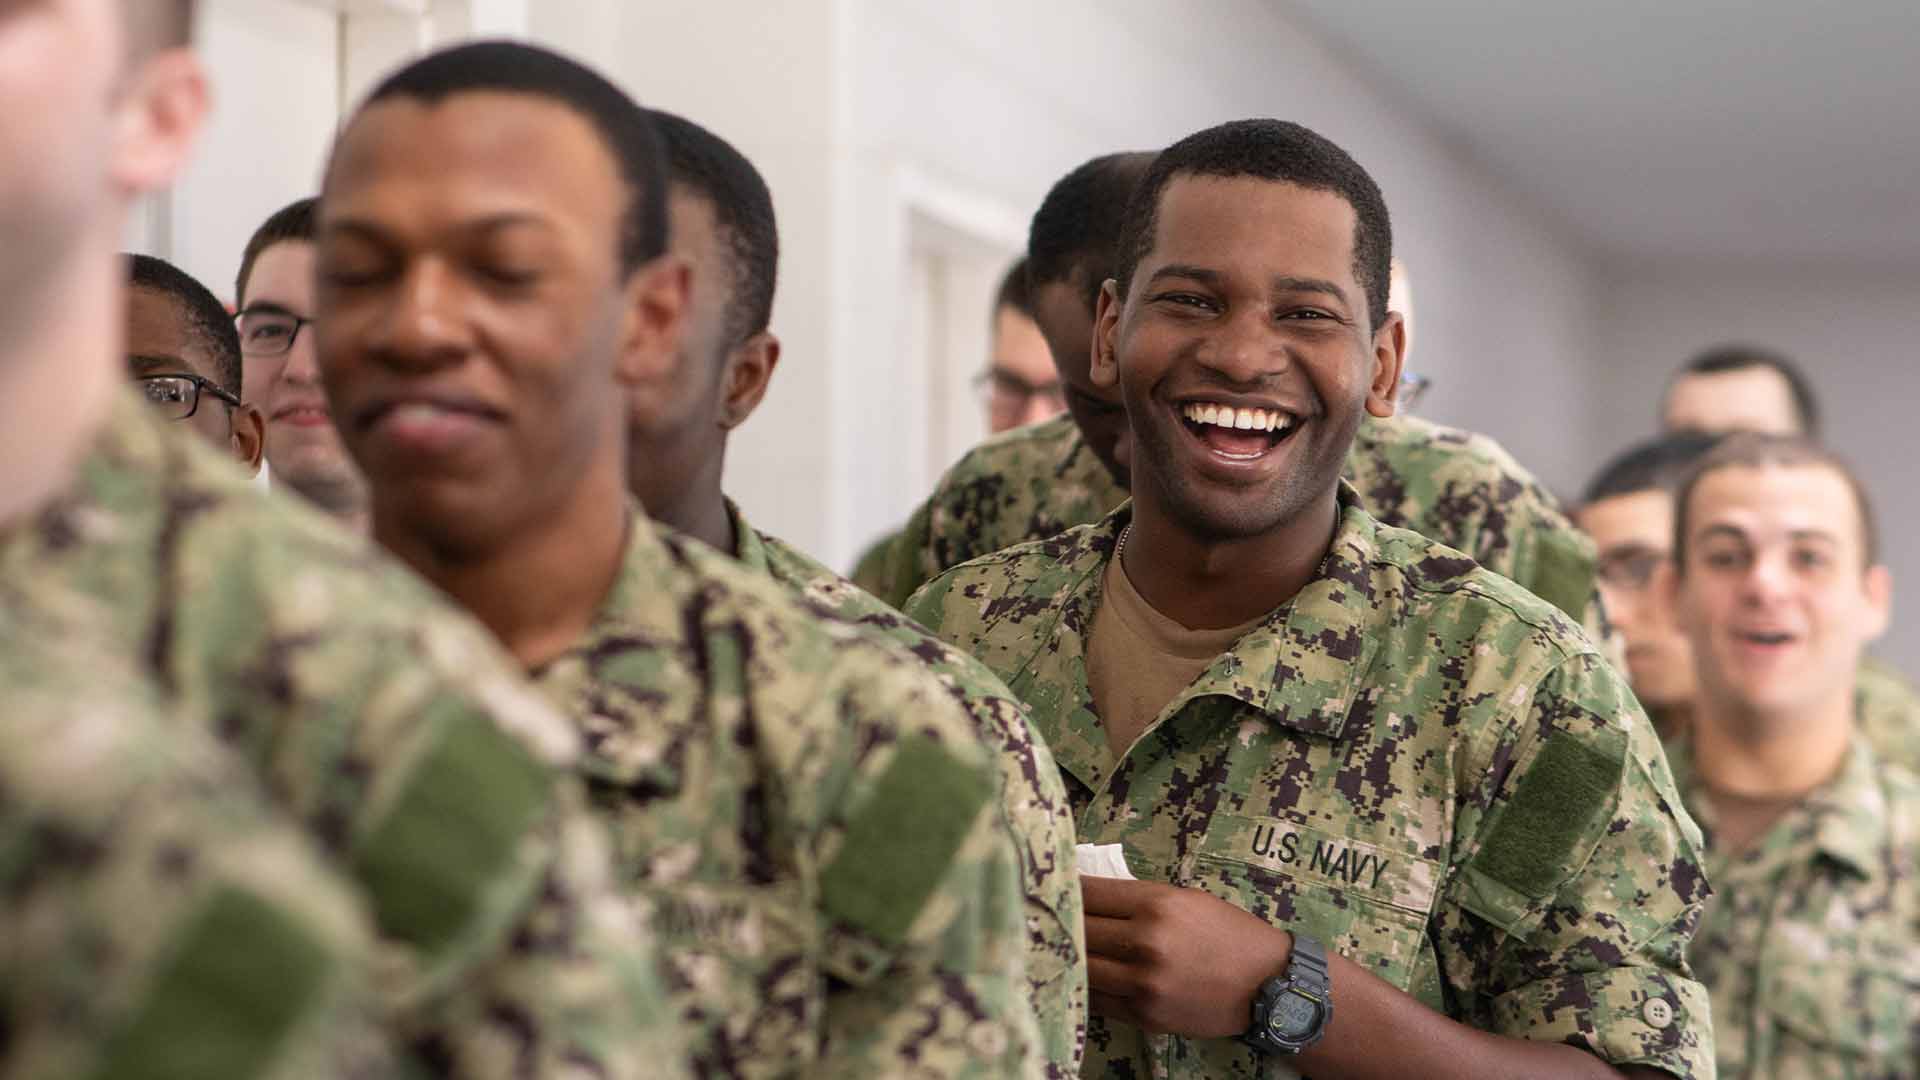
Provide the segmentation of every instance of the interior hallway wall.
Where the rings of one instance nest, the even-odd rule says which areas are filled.
[[[1112,150],[1156,147],[1214,122],[1258,114],[1300,119],[1348,147],[1383,183],[1415,284],[1419,331],[1412,365],[1436,378],[1427,414],[1495,434],[1553,484],[1567,485],[1583,471],[1597,420],[1585,409],[1593,279],[1583,252],[1491,176],[1263,0],[1219,0],[1210,4],[987,1],[954,6],[925,0],[826,0],[800,6],[721,0],[696,7],[622,9],[616,46],[600,29],[582,35],[549,4],[536,5],[535,34],[603,62],[647,103],[687,113],[741,146],[767,173],[782,221],[784,256],[775,324],[788,346],[769,401],[735,438],[727,483],[759,522],[843,566],[866,539],[897,523],[935,480],[935,468],[915,447],[934,418],[926,373],[907,369],[909,312],[906,220],[916,192],[930,187],[969,202],[978,218],[1020,231],[1050,183],[1082,160]]]
[[[1920,338],[1920,268],[1898,269],[1665,264],[1624,266],[1607,271],[1601,301],[1603,331],[1597,340],[1601,384],[1593,408],[1609,419],[1603,455],[1656,432],[1658,400],[1671,371],[1700,349],[1729,340],[1753,341],[1781,349],[1801,364],[1815,383],[1823,412],[1826,439],[1860,471],[1876,504],[1886,559],[1896,579],[1894,628],[1876,651],[1906,672],[1920,674],[1920,553],[1910,539],[1920,535],[1920,499],[1912,479],[1915,402],[1920,402],[1920,368],[1913,356]]]

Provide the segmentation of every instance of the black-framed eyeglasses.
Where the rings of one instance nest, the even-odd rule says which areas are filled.
[[[1065,389],[1059,379],[1037,385],[1012,372],[997,368],[989,368],[976,375],[972,381],[974,387],[989,408],[1022,412],[1033,399],[1040,398],[1056,409],[1064,410],[1066,406]]]
[[[241,406],[240,399],[221,388],[210,380],[199,375],[184,373],[136,376],[134,380],[140,387],[146,401],[168,420],[186,420],[196,413],[202,393],[212,394],[230,408]]]
[[[1413,372],[1403,372],[1400,378],[1397,399],[1399,413],[1413,413],[1432,385],[1432,378]]]
[[[276,307],[254,307],[242,311],[236,317],[243,355],[255,357],[272,357],[284,355],[291,349],[301,329],[314,321]]]

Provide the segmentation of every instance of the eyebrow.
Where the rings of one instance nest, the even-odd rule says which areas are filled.
[[[551,231],[554,225],[546,218],[531,211],[504,211],[459,224],[456,231],[472,233],[489,233],[516,226],[532,226]],[[353,235],[384,245],[391,235],[390,231],[377,223],[358,218],[348,217],[326,223],[321,231],[325,233]]]
[[[1717,524],[1705,527],[1701,530],[1699,539],[1703,541],[1716,536],[1725,536],[1746,544],[1752,543],[1745,531],[1730,525]],[[1816,541],[1832,546],[1839,546],[1841,542],[1837,535],[1818,529],[1801,529],[1789,531],[1788,535],[1792,541]]]
[[[127,357],[129,365],[142,373],[149,373],[160,368],[173,368],[184,373],[194,373],[192,366],[179,356],[160,354],[129,353]]]
[[[252,314],[276,314],[296,318],[302,317],[289,308],[276,302],[265,300],[258,300],[241,309],[236,313],[236,317]]]
[[[1325,279],[1288,275],[1277,275],[1268,282],[1272,292],[1307,292],[1328,295],[1344,303],[1350,303],[1345,290],[1335,283]],[[1171,264],[1155,270],[1148,280],[1150,284],[1166,278],[1185,278],[1217,287],[1224,279],[1224,275],[1218,270],[1191,264]]]

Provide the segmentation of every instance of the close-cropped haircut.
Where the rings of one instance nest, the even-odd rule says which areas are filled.
[[[992,314],[996,319],[1000,310],[1010,308],[1030,319],[1035,317],[1028,272],[1028,261],[1024,256],[1015,261],[1003,276],[997,292]]]
[[[137,61],[164,50],[183,47],[190,44],[197,6],[195,0],[120,0],[120,5],[125,15],[130,58]]]
[[[163,295],[176,305],[186,320],[189,331],[198,339],[214,363],[214,370],[206,374],[222,389],[238,397],[243,397],[241,345],[234,321],[218,298],[198,280],[167,261],[148,255],[135,254],[128,256],[130,288],[152,291]]]
[[[236,304],[245,305],[247,287],[256,261],[264,251],[276,244],[284,242],[312,242],[315,234],[317,198],[307,197],[295,201],[272,214],[256,230],[246,245],[236,280],[234,296]]]
[[[549,50],[516,42],[484,41],[440,50],[412,63],[387,78],[370,93],[360,110],[395,99],[409,99],[431,106],[462,93],[489,92],[535,96],[568,108],[587,121],[599,134],[629,190],[629,203],[622,219],[617,245],[622,274],[629,274],[664,252],[667,240],[666,169],[656,130],[646,110],[609,80],[581,64]]]
[[[1365,293],[1371,329],[1378,329],[1387,316],[1392,247],[1391,224],[1385,200],[1373,178],[1349,155],[1331,141],[1298,124],[1272,119],[1250,119],[1230,122],[1193,134],[1170,146],[1155,159],[1130,201],[1119,244],[1115,277],[1124,297],[1137,264],[1153,249],[1160,202],[1169,183],[1176,177],[1252,178],[1334,193],[1349,203],[1356,215],[1352,272]]]
[[[713,206],[715,225],[730,255],[733,285],[724,321],[727,347],[734,347],[769,327],[776,288],[779,247],[777,224],[770,190],[755,166],[730,143],[698,124],[674,114],[652,109],[650,114],[663,147],[672,183],[695,193]]]
[[[1590,481],[1581,498],[1582,505],[1607,499],[1651,491],[1672,494],[1694,463],[1720,440],[1718,436],[1697,432],[1678,432],[1644,441],[1629,448],[1608,461]]]
[[[1880,541],[1876,515],[1870,498],[1857,473],[1845,459],[1806,436],[1740,432],[1722,438],[1694,464],[1681,481],[1675,497],[1675,534],[1673,548],[1676,565],[1684,572],[1691,497],[1704,477],[1729,468],[1789,467],[1813,467],[1829,469],[1842,477],[1851,492],[1859,516],[1865,568],[1879,564]]]
[[[1819,413],[1817,400],[1809,380],[1793,361],[1778,351],[1753,344],[1725,344],[1708,349],[1694,356],[1676,373],[1675,381],[1690,375],[1712,375],[1756,369],[1770,370],[1782,378],[1788,387],[1801,433],[1814,438],[1819,438]]]
[[[1083,286],[1090,311],[1105,279],[1115,276],[1116,248],[1134,192],[1156,158],[1152,152],[1123,152],[1096,157],[1077,167],[1053,185],[1034,214],[1028,234],[1027,267],[1029,285],[1035,289],[1048,284],[1077,282]]]

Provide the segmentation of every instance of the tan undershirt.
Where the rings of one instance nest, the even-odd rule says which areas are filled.
[[[1759,797],[1730,793],[1707,787],[1706,796],[1711,803],[1715,827],[1713,839],[1718,851],[1730,856],[1742,853],[1763,836],[1781,816],[1807,799],[1809,792]]]
[[[1136,591],[1117,557],[1109,562],[1103,578],[1104,597],[1096,612],[1087,648],[1087,677],[1094,704],[1115,759],[1121,758],[1171,700],[1183,691],[1240,638],[1266,619],[1264,615],[1238,627],[1192,630],[1158,612]]]

